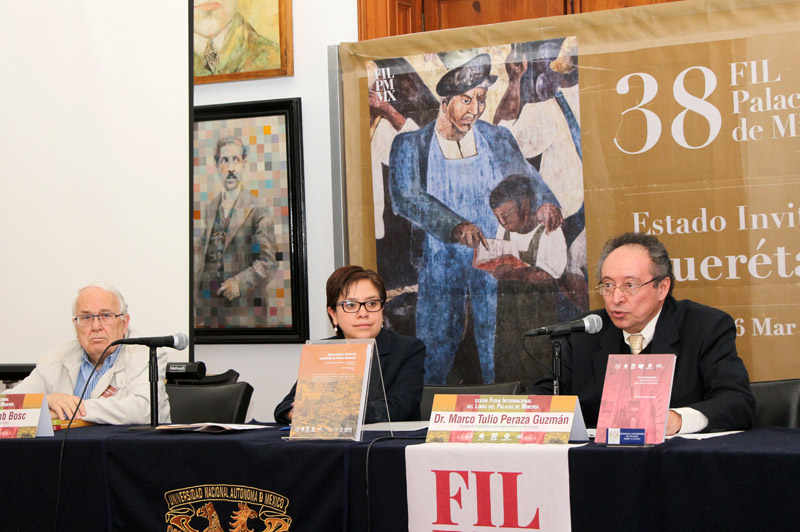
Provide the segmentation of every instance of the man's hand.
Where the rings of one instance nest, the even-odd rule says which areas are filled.
[[[236,298],[240,296],[240,292],[239,287],[235,280],[231,278],[229,278],[222,284],[220,288],[217,292],[217,295],[225,297],[227,300],[231,301]]]
[[[474,248],[480,243],[488,250],[488,243],[481,230],[473,224],[469,222],[462,222],[454,227],[451,232],[451,237],[455,242],[469,247]]]
[[[522,107],[521,98],[521,78],[527,69],[528,65],[525,55],[513,50],[506,58],[505,66],[508,76],[508,86],[496,109],[493,124],[496,125],[503,120],[516,120],[519,116]]]
[[[556,205],[549,203],[545,203],[538,208],[536,214],[538,223],[544,226],[547,234],[560,227],[563,222],[563,216],[560,209]]]
[[[378,116],[382,117],[388,121],[396,131],[400,131],[407,119],[387,101],[383,100],[375,89],[369,89],[369,106],[376,112]]]
[[[677,432],[681,429],[682,423],[682,417],[676,412],[672,410],[669,410],[666,431],[666,435],[669,436],[679,433]]]
[[[76,396],[60,393],[47,394],[47,400],[50,411],[51,419],[58,419],[65,421],[70,419],[78,404],[79,398]],[[85,405],[81,402],[78,412],[74,419],[82,419],[86,414]]]
[[[505,60],[505,68],[509,78],[509,82],[519,82],[522,76],[528,69],[528,63],[525,54],[521,54],[515,50],[508,54]]]

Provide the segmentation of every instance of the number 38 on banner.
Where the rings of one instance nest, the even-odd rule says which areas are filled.
[[[693,66],[682,71],[676,78],[673,85],[673,96],[676,102],[684,108],[672,121],[671,130],[672,137],[678,145],[688,149],[700,149],[710,144],[719,134],[721,127],[721,113],[717,108],[706,100],[715,90],[717,83],[716,75],[709,68],[702,66]],[[638,72],[624,76],[617,82],[616,93],[623,95],[630,91],[630,79],[637,77],[643,81],[643,91],[641,99],[638,104],[622,112],[623,116],[632,112],[641,112],[645,120],[646,132],[645,143],[639,150],[631,151],[624,148],[615,136],[614,141],[617,148],[624,153],[633,155],[647,152],[656,144],[662,134],[662,125],[659,116],[651,110],[643,108],[654,99],[658,91],[658,81],[650,74]],[[686,139],[684,124],[687,114],[691,111],[697,113],[707,121],[709,129],[707,138],[701,145],[692,146]],[[692,70],[699,70],[703,77],[704,85],[702,97],[698,97],[688,92],[685,87],[685,78]]]

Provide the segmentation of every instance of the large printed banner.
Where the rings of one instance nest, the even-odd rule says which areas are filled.
[[[797,376],[796,346],[800,285],[800,55],[800,3],[776,0],[692,1],[421,34],[342,45],[350,262],[378,268],[392,296],[385,313],[394,329],[419,336],[427,343],[426,383],[521,380],[527,384],[544,375],[551,356],[548,341],[520,343],[524,330],[567,320],[580,311],[602,306],[602,298],[592,292],[599,249],[609,237],[630,230],[658,235],[670,252],[677,281],[674,296],[721,308],[735,318],[740,353],[754,381]]]

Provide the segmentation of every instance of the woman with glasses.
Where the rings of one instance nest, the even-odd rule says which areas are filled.
[[[376,272],[353,265],[338,268],[329,278],[326,286],[328,315],[336,333],[335,339],[375,339],[379,355],[390,421],[410,421],[419,419],[419,407],[423,385],[425,346],[419,339],[401,335],[384,327],[383,320],[383,307],[386,301],[386,290],[383,280]],[[291,422],[296,383],[290,392],[276,408],[274,415],[276,422]],[[367,414],[366,423],[385,421],[370,408]]]

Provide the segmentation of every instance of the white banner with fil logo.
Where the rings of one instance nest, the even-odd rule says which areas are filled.
[[[430,443],[406,447],[406,462],[409,532],[455,532],[465,530],[493,530],[499,528],[505,532],[537,530],[551,532],[571,532],[569,489],[568,450],[575,445],[527,445]]]

